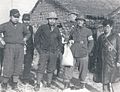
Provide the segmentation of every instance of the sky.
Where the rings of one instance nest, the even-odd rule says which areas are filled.
[[[0,24],[4,23],[5,22],[9,21],[9,11],[14,8],[14,9],[18,9],[20,12],[22,16],[24,12],[25,13],[29,13],[33,8],[38,0],[0,0]],[[21,22],[21,19],[20,20]]]

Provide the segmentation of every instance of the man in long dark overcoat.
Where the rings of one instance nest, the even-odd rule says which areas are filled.
[[[115,80],[117,68],[117,64],[119,64],[120,56],[120,37],[117,35],[119,34],[113,33],[112,29],[113,23],[113,21],[111,20],[105,20],[103,23],[104,28],[104,32],[98,39],[98,58],[97,69],[96,73],[97,73],[99,78],[96,79],[98,79],[97,81],[101,82],[103,85],[103,92],[113,92],[112,85],[112,84]]]

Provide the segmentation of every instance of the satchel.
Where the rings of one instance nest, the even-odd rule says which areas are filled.
[[[66,66],[73,66],[74,64],[74,60],[73,55],[70,48],[66,43],[64,46],[64,51],[62,59],[61,65]]]

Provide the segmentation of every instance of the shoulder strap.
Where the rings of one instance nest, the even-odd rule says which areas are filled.
[[[113,49],[117,54],[117,51],[115,47],[113,45],[107,38],[106,36],[105,38],[108,43]]]

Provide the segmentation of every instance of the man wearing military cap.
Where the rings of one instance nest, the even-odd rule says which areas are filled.
[[[71,30],[76,24],[75,18],[76,19],[78,15],[79,14],[77,10],[73,9],[75,10],[70,11],[68,15],[68,21],[65,22],[65,23]]]
[[[37,31],[35,35],[34,41],[35,43],[35,47],[37,50],[39,54],[40,58],[38,66],[37,75],[37,83],[35,87],[35,90],[37,90],[37,92],[40,88],[40,84],[42,80],[43,76],[44,73],[46,68],[47,68],[47,85],[45,86],[50,87],[51,87],[52,79],[54,71],[56,68],[56,64],[59,53],[60,52],[61,52],[62,43],[60,42],[62,42],[61,39],[61,35],[59,29],[56,24],[56,20],[58,19],[57,16],[58,15],[54,12],[50,12],[49,15],[49,17],[47,17],[48,23],[40,26]]]
[[[63,29],[63,32],[62,32],[64,36],[63,38],[64,40],[63,40],[63,45],[64,43],[68,43],[69,38],[71,30],[73,30],[76,25],[76,20],[75,19],[77,18],[78,15],[78,11],[74,9],[72,11],[70,11],[70,13],[68,14],[68,20],[62,23],[62,29]],[[67,71],[64,73],[64,89],[69,88],[70,87],[70,80],[72,79],[72,73],[70,73],[69,71],[72,71],[73,70],[73,67],[71,66],[68,67],[68,66],[66,66],[64,67],[64,71]],[[68,72],[68,73],[67,73]]]
[[[68,13],[68,17],[67,21],[63,22],[62,25],[63,33],[65,36],[65,40],[68,39],[70,32],[76,25],[76,20],[74,19],[76,19],[78,15],[78,11],[74,9],[75,10],[73,10]]]
[[[3,92],[5,92],[7,90],[7,86],[8,82],[11,77],[13,78],[12,89],[17,90],[19,90],[17,86],[18,78],[19,80],[19,75],[21,75],[22,66],[24,58],[24,44],[26,40],[30,37],[30,33],[27,29],[27,27],[23,24],[19,23],[19,19],[20,15],[19,11],[17,9],[13,9],[11,10],[10,11],[10,21],[2,24],[0,26],[0,33],[3,33],[4,35],[4,40],[6,44],[5,45],[4,53],[3,66],[3,78],[4,76],[3,81],[1,85],[2,89]]]
[[[22,20],[23,22],[26,26],[29,31],[30,31],[31,35],[29,39],[27,40],[25,45],[26,49],[25,52],[26,52],[24,56],[24,64],[23,77],[22,81],[25,83],[31,83],[33,81],[30,75],[31,66],[33,59],[34,50],[33,39],[33,28],[30,24],[30,14],[26,14],[28,13],[24,14],[23,15]]]
[[[63,22],[62,25],[64,30],[66,30],[68,27],[68,32],[70,32],[71,31],[74,26],[75,28],[76,23],[75,19],[77,18],[78,14],[79,14],[77,10],[73,9],[75,10],[73,10],[68,13],[68,17],[67,21]]]
[[[85,87],[87,72],[88,74],[88,55],[91,51],[93,46],[93,39],[91,30],[90,30],[85,27],[85,20],[84,16],[78,16],[76,19],[77,24],[71,32],[70,35],[69,39],[71,39],[69,40],[73,42],[73,44],[71,46],[71,50],[74,58],[76,62],[78,67],[79,73],[80,87],[77,88],[83,88]],[[70,73],[72,72],[70,71],[69,71]]]

